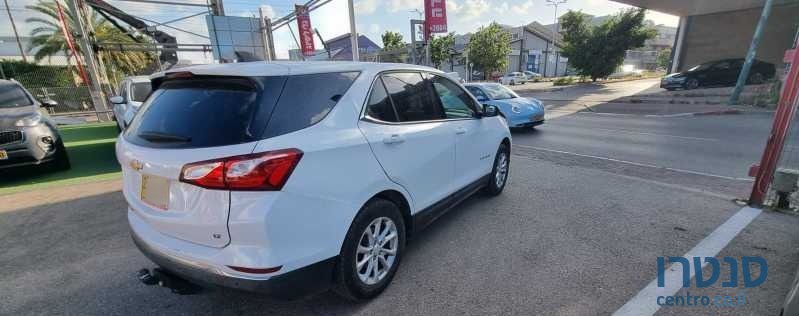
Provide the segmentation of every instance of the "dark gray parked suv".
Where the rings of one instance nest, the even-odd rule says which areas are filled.
[[[56,125],[42,108],[52,107],[57,104],[51,100],[38,101],[16,81],[10,80],[0,80],[0,169],[29,165],[36,165],[44,163],[51,163],[56,169],[63,170],[70,168],[69,160],[61,137],[57,129]]]

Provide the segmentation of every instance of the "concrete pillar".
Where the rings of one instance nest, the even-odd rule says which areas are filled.
[[[674,73],[679,71],[682,62],[681,58],[683,54],[685,37],[688,26],[687,20],[691,17],[680,17],[677,36],[673,51],[673,57],[671,65],[670,73]]]

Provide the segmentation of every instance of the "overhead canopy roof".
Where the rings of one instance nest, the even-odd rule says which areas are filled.
[[[684,16],[700,15],[757,8],[762,7],[766,0],[670,0],[666,1],[662,0],[612,0],[612,1],[652,10],[673,15]],[[775,4],[797,3],[799,0],[775,0]]]

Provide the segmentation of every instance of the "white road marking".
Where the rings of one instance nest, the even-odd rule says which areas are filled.
[[[697,171],[675,168],[666,167],[643,163],[629,161],[606,157],[583,154],[546,148],[523,145],[512,145],[516,147],[526,148],[536,150],[546,151],[583,157],[603,160],[644,167],[663,169],[676,172],[693,174],[730,180],[739,181],[754,181],[750,178],[744,178],[732,177],[708,173]]]
[[[738,197],[695,188],[663,182],[655,180],[625,175],[623,174],[613,173],[613,176],[622,178],[627,179],[633,181],[637,181],[646,183],[671,189],[683,191],[718,198],[724,200],[731,201],[737,199]],[[530,160],[535,160],[532,157],[515,154],[514,156],[520,158]]]
[[[660,307],[657,303],[657,296],[671,296],[678,292],[682,287],[683,264],[673,264],[664,272],[665,287],[657,287],[657,277],[653,280],[635,296],[613,314],[615,316],[634,316],[652,315],[658,311]],[[747,226],[763,211],[759,209],[744,207],[715,230],[692,249],[682,256],[690,261],[694,257],[714,257],[725,247]],[[696,269],[689,267],[691,279],[695,276]],[[653,259],[652,266],[656,267]],[[702,268],[708,263],[704,262]]]
[[[612,132],[624,133],[629,134],[637,134],[641,135],[662,137],[682,139],[692,140],[709,141],[720,141],[719,139],[698,137],[683,136],[664,134],[654,133],[640,132],[628,130],[620,129],[611,129],[605,128],[591,127],[591,130],[602,130]],[[579,126],[567,124],[557,123],[559,124],[550,124],[553,125],[558,125],[574,127],[579,127]]]

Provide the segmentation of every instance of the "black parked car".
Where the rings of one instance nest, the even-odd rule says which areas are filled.
[[[709,62],[698,65],[679,73],[669,74],[662,79],[660,87],[668,90],[683,89],[694,89],[707,86],[726,86],[735,85],[744,63],[744,58],[736,58]],[[750,70],[747,83],[754,84],[759,84],[774,77],[776,72],[773,64],[757,60],[755,60]]]

